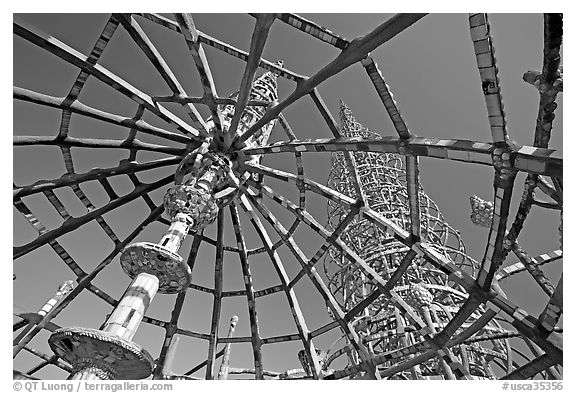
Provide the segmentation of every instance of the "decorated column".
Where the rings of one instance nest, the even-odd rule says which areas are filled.
[[[54,332],[49,341],[53,351],[73,365],[74,371],[69,379],[139,379],[148,377],[153,369],[154,361],[147,351],[131,341],[139,326],[146,311],[157,292],[171,294],[186,290],[191,283],[191,272],[189,267],[177,252],[189,230],[198,230],[213,222],[218,212],[214,190],[223,176],[222,168],[226,163],[216,157],[200,157],[204,165],[200,168],[194,164],[191,171],[185,170],[186,165],[180,165],[176,178],[182,180],[187,177],[186,183],[179,181],[167,191],[164,202],[165,211],[172,220],[168,231],[159,244],[144,242],[131,244],[121,252],[120,263],[123,269],[133,280],[117,306],[103,326],[103,330],[84,328],[64,328]],[[201,160],[194,160],[195,164]]]

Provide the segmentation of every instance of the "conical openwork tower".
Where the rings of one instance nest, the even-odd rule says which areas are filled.
[[[390,297],[381,296],[370,302],[354,320],[354,327],[375,356],[388,356],[390,360],[384,364],[390,369],[401,358],[411,359],[422,353],[418,345],[428,340],[448,324],[464,303],[468,296],[463,288],[452,283],[448,275],[431,264],[389,233],[364,218],[357,218],[342,231],[340,238],[354,254],[363,259],[389,286],[395,285]],[[445,220],[437,206],[418,184],[407,183],[407,166],[416,162],[393,153],[354,152],[352,155],[357,173],[351,174],[342,153],[334,153],[328,186],[337,191],[358,198],[350,177],[357,176],[367,206],[407,232],[411,231],[411,208],[409,196],[418,195],[416,204],[419,223],[418,232],[421,241],[430,245],[433,249],[460,269],[472,275],[477,272],[478,263],[468,257],[461,237]],[[478,331],[476,338],[469,343],[463,343],[418,364],[405,371],[393,374],[394,378],[407,379],[446,378],[495,378],[496,374],[490,364],[493,360],[502,370],[507,371],[508,359],[511,355],[509,343],[496,337],[504,331],[495,320]],[[332,248],[324,265],[330,288],[345,311],[351,311],[379,289],[345,253]],[[340,110],[341,132],[344,137],[351,138],[382,139],[379,135],[368,130],[356,121],[350,109],[342,102]],[[329,227],[334,231],[346,217],[350,211],[337,203],[328,202]],[[480,306],[456,333],[469,327],[486,311]],[[329,359],[333,360],[344,353],[340,349]],[[490,345],[481,346],[482,340]],[[391,353],[399,354],[392,358]]]
[[[562,277],[548,275],[546,264],[562,260],[562,249],[543,250],[532,257],[518,242],[532,207],[561,224],[562,200],[562,152],[549,148],[557,98],[563,87],[561,62],[562,14],[544,14],[544,57],[542,71],[515,70],[540,96],[533,144],[523,146],[512,142],[507,125],[487,14],[469,14],[469,55],[476,60],[477,93],[485,99],[490,131],[473,140],[418,137],[408,127],[376,62],[378,49],[420,21],[424,14],[400,14],[390,17],[361,38],[350,40],[296,14],[256,14],[249,48],[239,49],[198,29],[191,14],[162,15],[145,13],[102,15],[25,15],[14,20],[14,208],[14,378],[65,379],[289,379],[562,378]],[[472,221],[486,228],[484,255],[476,261],[467,254],[459,232],[448,225],[436,205],[420,187],[419,157],[447,160],[464,167],[481,166],[495,172],[483,195],[471,196]],[[397,134],[383,137],[364,129],[343,106],[339,127],[319,92],[319,85],[346,69],[364,70]],[[316,44],[341,52],[311,76],[292,71],[290,57],[275,63],[262,57],[277,24],[282,24]],[[505,291],[507,281],[529,282],[539,306],[530,312]],[[241,81],[224,96],[219,79],[232,75],[242,61]],[[324,126],[300,131],[298,112],[324,122]],[[231,66],[222,73],[207,60],[219,51],[217,61]],[[297,110],[301,98],[310,99],[312,113]],[[521,193],[513,193],[516,177],[525,177]]]

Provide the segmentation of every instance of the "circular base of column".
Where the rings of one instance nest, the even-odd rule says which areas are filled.
[[[146,242],[139,242],[127,246],[122,252],[120,258],[121,265],[126,274],[133,278],[142,273],[147,273],[156,276],[159,281],[159,285],[158,292],[168,294],[178,293],[187,289],[191,282],[191,271],[189,266],[183,260],[181,256],[165,248],[158,244]]]
[[[116,375],[116,379],[129,380],[146,378],[153,372],[154,360],[148,352],[136,343],[121,338],[115,335],[95,329],[79,327],[60,328],[49,337],[49,344],[54,353],[74,366],[81,364],[85,367],[87,359],[96,367],[106,370],[113,370]]]

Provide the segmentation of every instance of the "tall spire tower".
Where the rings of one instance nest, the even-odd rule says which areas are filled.
[[[391,361],[381,364],[380,368],[388,377],[398,379],[446,379],[495,378],[493,367],[497,364],[504,368],[510,355],[508,343],[492,334],[501,330],[495,321],[490,322],[475,336],[483,338],[443,350],[419,364],[392,374],[385,372],[399,363],[421,354],[419,343],[430,342],[435,334],[441,331],[460,309],[467,296],[447,275],[426,262],[393,236],[359,216],[339,236],[347,246],[365,261],[386,280],[396,282],[390,300],[381,295],[369,303],[362,315],[357,315],[353,323],[358,333],[374,356],[389,356]],[[411,224],[405,158],[396,154],[364,152],[354,152],[353,156],[366,205],[408,232]],[[438,207],[419,186],[417,190],[420,215],[420,231],[421,241],[433,246],[436,251],[449,258],[459,267],[473,274],[477,264],[467,256],[464,244],[459,235],[445,220]],[[353,309],[377,289],[374,283],[364,277],[360,269],[340,252],[332,248],[324,266],[330,289],[340,303],[345,312]],[[358,198],[351,180],[352,175],[343,153],[333,153],[328,185],[339,192]],[[349,107],[341,101],[340,114],[342,137],[380,139],[379,135],[368,130],[356,121]],[[328,201],[328,225],[335,229],[349,212],[341,205]],[[474,312],[462,327],[467,327],[481,316]],[[341,350],[328,357],[329,363],[346,350]],[[350,357],[349,361],[354,364],[358,360]],[[403,274],[394,274],[404,270]]]

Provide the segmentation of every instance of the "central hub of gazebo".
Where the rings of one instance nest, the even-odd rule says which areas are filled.
[[[169,230],[159,243],[141,242],[132,244],[125,248],[121,254],[120,261],[123,270],[132,278],[143,272],[153,274],[159,279],[159,291],[163,293],[177,293],[188,287],[191,279],[190,269],[181,256],[177,253],[183,240],[190,231],[195,232],[204,228],[213,222],[216,218],[220,209],[232,200],[238,189],[234,185],[234,176],[231,170],[232,165],[230,159],[221,153],[206,152],[203,145],[186,156],[177,168],[174,185],[167,190],[164,199],[165,212],[172,221]]]

